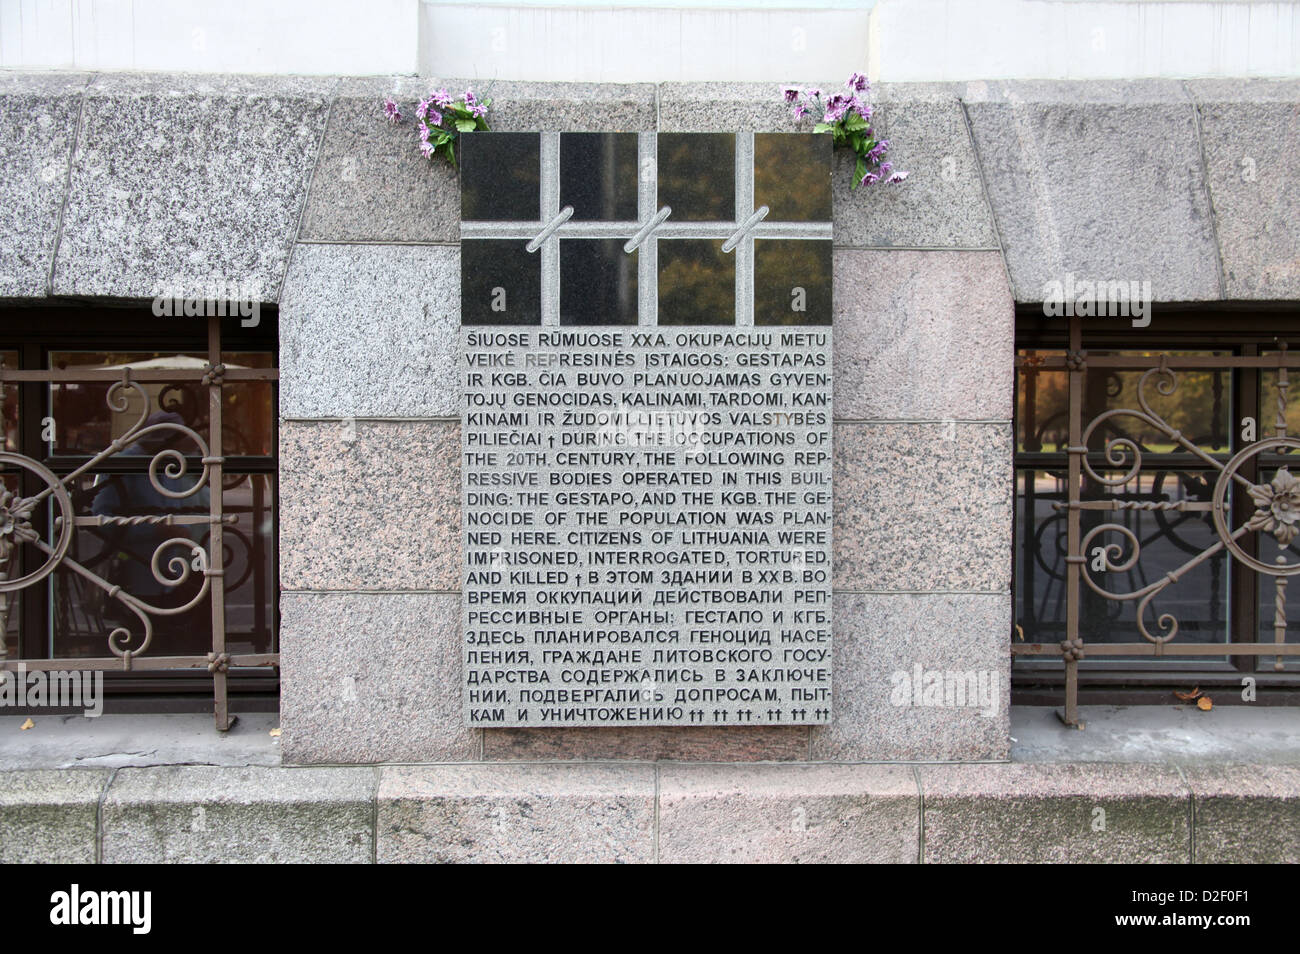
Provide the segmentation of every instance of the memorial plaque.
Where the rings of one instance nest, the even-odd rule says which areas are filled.
[[[546,727],[606,725],[786,725],[826,723],[831,717],[831,501],[830,148],[827,136],[763,144],[754,134],[701,135],[694,151],[691,134],[541,134],[534,150],[516,140],[509,151],[482,143],[491,133],[465,136],[465,167],[478,161],[478,182],[491,181],[490,163],[505,155],[536,155],[539,203],[525,203],[518,220],[462,221],[474,273],[462,269],[462,408],[464,713],[468,725]],[[756,156],[799,157],[805,175],[785,188],[811,196],[792,198],[772,175],[757,177],[771,205],[755,205]],[[645,177],[662,149],[669,190]],[[668,209],[664,190],[700,208]],[[587,219],[560,201],[565,193],[588,208]],[[690,185],[693,163],[708,167],[705,179]],[[636,169],[642,173],[634,186],[618,179]],[[511,181],[528,181],[530,170],[512,170]],[[771,208],[783,208],[790,219],[771,220]]]

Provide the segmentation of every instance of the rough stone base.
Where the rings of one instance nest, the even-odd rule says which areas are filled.
[[[318,768],[293,767],[197,766],[12,771],[0,778],[0,860],[7,862],[503,862],[1190,862],[1300,862],[1300,766],[1256,764],[1187,771],[1165,763],[1089,763],[885,764],[479,763]]]

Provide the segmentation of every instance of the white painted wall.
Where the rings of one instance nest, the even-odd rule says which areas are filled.
[[[1224,76],[1300,76],[1300,3],[1295,0],[771,0],[619,0],[617,6],[577,0],[561,4],[536,0],[451,4],[420,0],[0,0],[0,68],[282,73],[329,75],[434,74],[475,78],[598,81],[786,80],[837,77],[865,67],[878,80],[905,81],[1023,78],[1104,78]]]
[[[720,4],[682,4],[672,9],[646,7],[615,10],[593,6],[471,5],[422,3],[421,72],[488,79],[524,79],[566,81],[778,81],[845,76],[866,66],[871,2],[826,9],[769,9],[751,0],[748,9]],[[788,0],[780,0],[771,6],[794,7]]]
[[[873,12],[873,74],[891,81],[912,81],[1017,78],[1087,79],[1091,78],[1300,76],[1300,3],[1257,0],[933,0],[880,0]]]
[[[0,0],[0,68],[122,70],[340,75],[415,73],[417,66],[419,0]]]

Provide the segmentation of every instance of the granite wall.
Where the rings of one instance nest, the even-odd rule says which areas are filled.
[[[1076,277],[1149,280],[1156,302],[1300,300],[1300,194],[1293,188],[1300,151],[1300,82],[1260,81],[907,85],[879,89],[880,118],[897,165],[913,173],[904,186],[850,193],[850,166],[839,161],[835,178],[835,717],[828,728],[468,730],[460,720],[458,427],[455,364],[459,284],[459,193],[448,167],[420,159],[410,126],[384,123],[378,104],[388,94],[408,107],[441,81],[0,73],[0,298],[28,302],[50,297],[147,298],[159,290],[233,280],[280,306],[280,481],[283,753],[290,762],[469,761],[570,759],[801,760],[981,760],[1006,758],[1012,511],[1013,303],[1041,300],[1045,283]],[[576,85],[495,83],[496,130],[796,130],[770,85]],[[996,673],[1002,690],[997,712],[891,705],[892,674],[916,667]]]

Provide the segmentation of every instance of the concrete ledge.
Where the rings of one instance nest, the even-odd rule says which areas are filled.
[[[107,770],[41,770],[0,774],[0,863],[92,863],[96,861],[98,803],[110,774]]]
[[[1187,863],[1191,855],[1190,788],[1175,767],[1145,764],[1032,765],[1004,763],[928,766],[919,769],[924,819],[924,857],[926,862],[1085,863],[1148,862]]]
[[[1198,863],[1295,863],[1300,857],[1300,767],[1268,765],[1235,765],[1189,768],[1184,771],[1193,792],[1194,820],[1194,861]]]
[[[369,768],[302,768],[170,766],[118,770],[104,799],[101,822],[102,860],[106,863],[218,862],[259,863],[369,863],[373,857],[373,802],[376,772]]]
[[[377,820],[378,861],[459,863],[468,862],[648,862],[654,858],[655,771],[650,765],[568,764],[535,764],[392,767],[383,770],[378,795]]]
[[[1268,764],[1216,765],[1185,769],[1165,763],[838,764],[834,763],[471,763],[350,768],[167,766],[109,771],[81,769],[16,771],[0,777],[0,862],[372,862],[677,862],[716,863],[829,862],[1108,862],[1300,862],[1300,767]]]
[[[667,765],[661,770],[659,789],[659,861],[689,863],[916,863],[920,830],[916,782],[910,767],[894,765],[843,765],[821,764],[746,766],[706,765]]]

